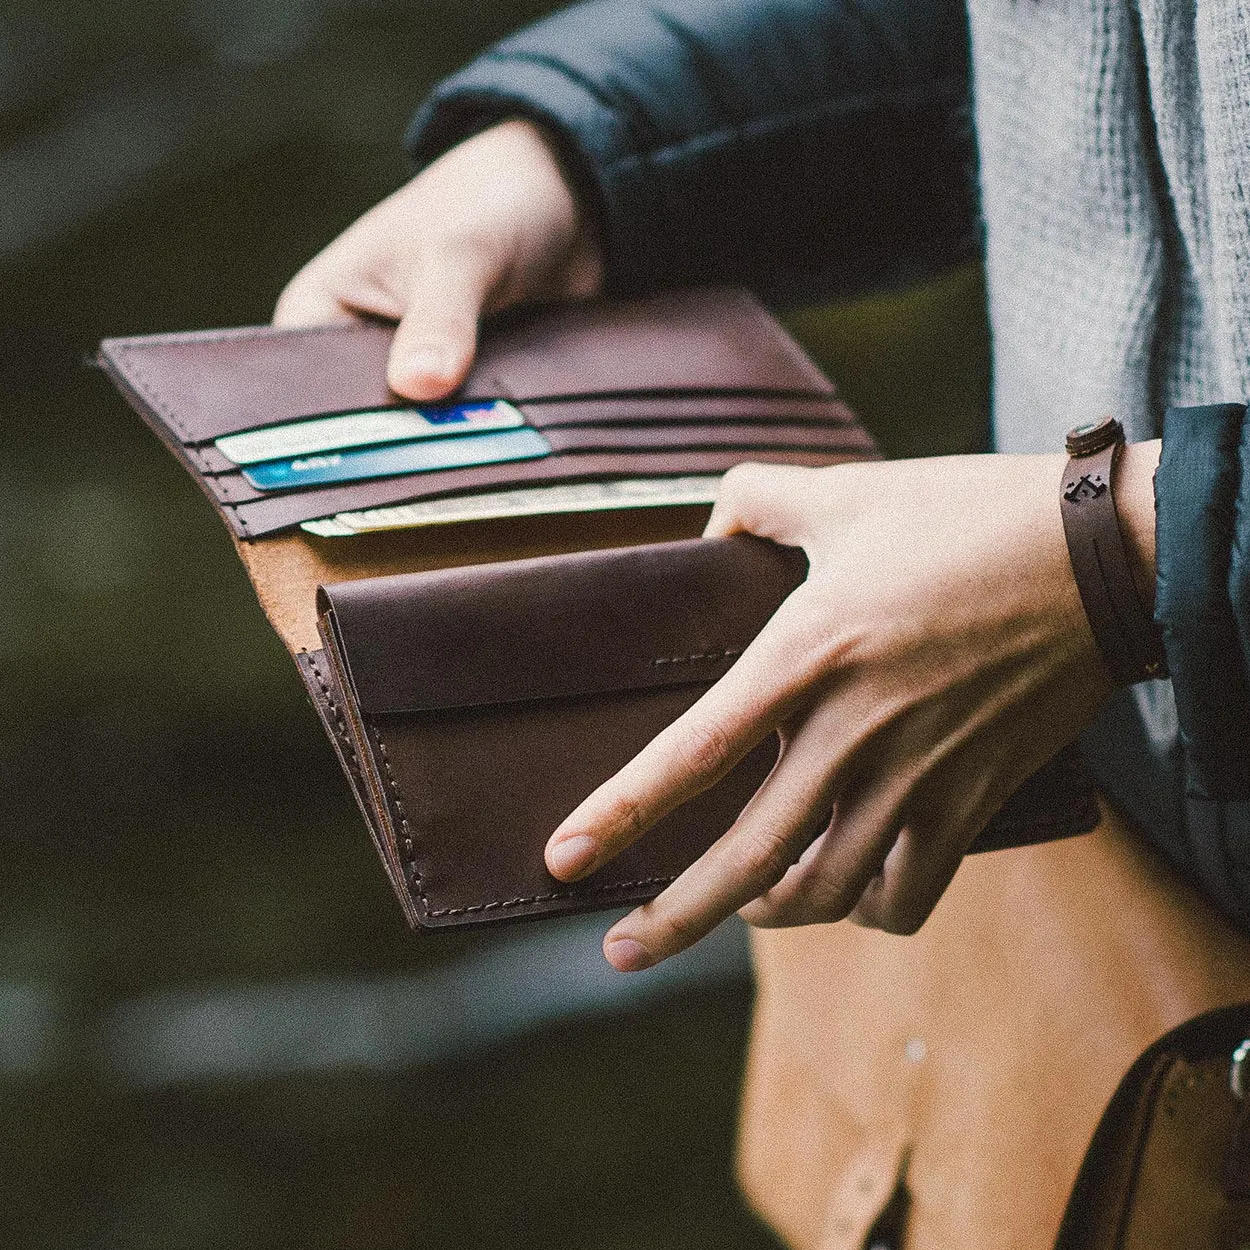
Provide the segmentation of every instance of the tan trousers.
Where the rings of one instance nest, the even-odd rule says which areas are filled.
[[[748,1200],[795,1250],[856,1250],[891,1191],[902,1152],[910,1147],[908,1250],[1041,1250],[1052,1245],[1071,1185],[1098,1118],[1123,1073],[1146,1045],[1182,1020],[1214,1006],[1250,999],[1250,944],[1111,814],[1093,834],[1062,842],[968,858],[929,922],[916,937],[897,938],[843,924],[754,933],[754,951],[759,987],[741,1122],[739,1170]]]

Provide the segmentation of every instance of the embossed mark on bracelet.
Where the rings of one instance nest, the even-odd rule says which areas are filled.
[[[1064,498],[1071,503],[1081,503],[1099,498],[1107,491],[1108,485],[1101,473],[1085,474],[1078,479],[1067,484],[1064,491]]]

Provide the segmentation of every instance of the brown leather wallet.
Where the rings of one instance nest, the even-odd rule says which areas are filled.
[[[251,489],[212,444],[217,437],[292,420],[396,404],[383,379],[392,329],[375,323],[304,331],[253,329],[107,340],[100,359],[121,390],[193,474],[230,528],[264,609],[293,656],[350,783],[407,919],[421,928],[446,928],[612,906],[650,898],[728,827],[771,766],[776,744],[761,746],[714,789],[680,809],[613,863],[577,886],[562,886],[546,873],[541,849],[561,818],[721,676],[805,573],[802,555],[757,540],[693,541],[707,518],[706,506],[520,518],[327,539],[298,531],[298,522],[332,513],[538,482],[717,472],[745,459],[816,465],[876,457],[875,444],[824,377],[766,310],[743,292],[716,290],[543,310],[490,326],[462,398],[508,398],[556,449],[543,460],[419,474],[269,495]],[[1098,819],[1092,790],[1075,754],[1068,750],[1030,780],[986,829],[981,849],[1083,832]]]

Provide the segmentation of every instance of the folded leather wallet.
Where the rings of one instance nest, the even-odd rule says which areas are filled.
[[[543,844],[562,818],[720,678],[807,572],[803,554],[756,539],[698,540],[707,507],[519,518],[332,538],[316,538],[294,527],[331,513],[538,483],[719,472],[744,459],[816,465],[876,456],[874,443],[822,374],[764,309],[743,292],[712,290],[538,311],[488,328],[475,370],[458,399],[506,399],[553,447],[541,460],[474,466],[272,493],[255,490],[213,443],[220,437],[307,418],[398,406],[384,381],[392,329],[375,322],[292,332],[263,328],[106,340],[99,358],[121,390],[196,478],[229,526],[270,621],[292,652],[410,924],[432,930],[631,904],[652,897],[728,828],[776,759],[775,738],[760,745],[714,788],[678,809],[614,862],[573,887],[557,882],[544,870]],[[1078,756],[1066,750],[1022,788],[980,837],[978,850],[1067,835],[1092,828],[1098,811]]]

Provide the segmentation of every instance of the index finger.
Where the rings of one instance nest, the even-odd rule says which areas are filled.
[[[294,277],[281,294],[274,311],[272,323],[278,329],[292,329],[334,324],[350,324],[358,319],[351,309],[328,288],[301,273]]]
[[[784,722],[806,686],[805,648],[790,626],[792,595],[742,654],[737,663],[687,711],[652,740],[633,760],[584,800],[556,829],[546,846],[546,866],[558,879],[570,881],[582,878],[633,843],[672,810],[719,782],[744,756]]]

